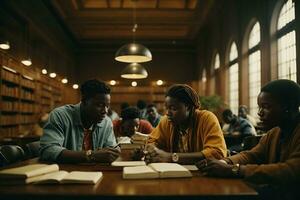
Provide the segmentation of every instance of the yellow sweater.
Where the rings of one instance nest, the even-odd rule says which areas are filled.
[[[214,158],[219,159],[225,157],[227,152],[226,146],[222,131],[219,124],[218,120],[214,114],[208,111],[204,110],[196,110],[195,116],[194,121],[195,119],[195,126],[196,130],[195,133],[197,138],[194,142],[191,137],[192,129],[191,127],[188,128],[188,132],[189,136],[188,141],[190,145],[194,150],[194,152],[202,152],[206,158]],[[168,121],[167,116],[163,116],[161,120],[157,127],[151,132],[150,137],[148,143],[153,143],[159,148],[163,150],[168,152],[172,152],[172,144],[174,131],[174,127],[172,123]]]
[[[262,137],[258,145],[249,151],[242,152],[239,154],[226,158],[234,164],[238,163],[241,164],[246,165],[245,172],[245,176],[246,180],[256,183],[283,184],[293,183],[295,182],[300,183],[300,122],[293,133],[282,143],[280,149],[280,128],[277,127],[270,130],[266,135]]]

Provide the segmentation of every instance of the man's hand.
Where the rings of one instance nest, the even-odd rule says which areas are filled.
[[[205,159],[196,163],[196,165],[201,172],[210,176],[225,177],[233,177],[234,175],[232,171],[233,165],[230,165],[226,163],[223,161],[221,161],[213,159]]]
[[[106,148],[99,149],[93,152],[93,156],[96,162],[105,163],[110,163],[117,159],[120,153],[120,150],[118,148],[104,147]]]
[[[172,161],[171,157],[171,153],[166,152],[160,149],[159,149],[153,145],[149,145],[151,144],[147,145],[146,144],[144,152],[145,154],[145,161],[146,163],[161,162],[170,162]]]

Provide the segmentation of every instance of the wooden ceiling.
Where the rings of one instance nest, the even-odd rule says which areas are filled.
[[[78,43],[85,43],[99,41],[112,41],[131,40],[133,37],[133,25],[136,20],[138,27],[135,36],[139,40],[194,40],[203,24],[214,1],[212,0],[51,0],[51,5],[56,15],[62,22],[65,27]]]

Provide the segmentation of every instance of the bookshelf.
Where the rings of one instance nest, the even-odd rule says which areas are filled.
[[[75,103],[79,101],[79,96],[77,91],[61,83],[60,81],[41,74],[38,69],[32,67],[27,67],[23,65],[17,60],[6,54],[0,52],[0,110],[0,140],[7,138],[11,138],[29,136],[33,134],[33,128],[37,125],[40,115],[44,113],[48,113],[56,107],[69,103]],[[68,93],[68,99],[63,99],[62,94]]]

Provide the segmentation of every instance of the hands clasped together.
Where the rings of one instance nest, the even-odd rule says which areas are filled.
[[[236,176],[233,171],[233,165],[227,164],[224,160],[208,159],[204,159],[196,163],[196,165],[198,168],[204,175],[222,177],[231,177]]]
[[[172,162],[171,155],[171,153],[163,151],[164,150],[159,149],[153,145],[151,144],[147,144],[149,145],[146,145],[144,150],[145,160],[146,163],[161,162]]]

